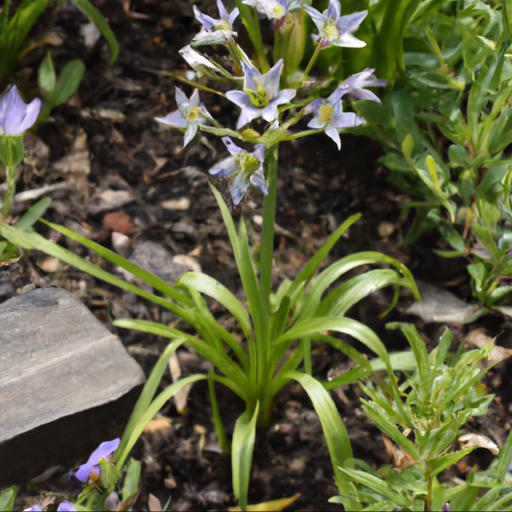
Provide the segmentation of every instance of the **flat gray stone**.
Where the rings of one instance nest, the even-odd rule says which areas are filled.
[[[129,355],[118,338],[107,330],[86,307],[64,290],[56,288],[34,289],[0,304],[0,443],[60,419],[115,401],[143,382],[144,376],[141,368]]]

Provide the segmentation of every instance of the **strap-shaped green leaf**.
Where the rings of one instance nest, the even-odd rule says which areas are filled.
[[[248,386],[247,376],[235,363],[230,357],[224,357],[215,350],[215,348],[209,345],[203,340],[176,329],[157,322],[133,319],[117,319],[112,324],[117,327],[136,330],[141,332],[145,332],[172,339],[181,338],[196,351],[199,356],[209,361],[228,377],[231,379],[229,387],[244,400],[246,397],[246,390]]]
[[[187,272],[181,276],[177,283],[178,286],[190,287],[215,300],[221,304],[232,314],[239,324],[246,337],[248,337],[251,330],[251,324],[250,319],[243,305],[229,289],[215,279],[203,273],[197,272]]]
[[[290,372],[284,376],[295,380],[303,387],[311,401],[320,421],[334,470],[336,482],[341,493],[350,492],[350,488],[339,468],[342,466],[347,467],[351,466],[353,457],[351,444],[346,430],[335,404],[328,391],[323,387],[321,383],[310,375],[298,372]]]
[[[10,512],[14,510],[14,505],[17,493],[17,486],[12,486],[7,488],[0,491],[0,511]]]
[[[166,403],[171,398],[184,387],[202,380],[206,380],[206,376],[201,374],[195,374],[184,378],[170,385],[166,388],[153,400],[149,406],[137,419],[127,439],[123,449],[117,458],[117,467],[122,468],[129,454],[139,437],[143,432],[145,427]]]
[[[110,53],[109,66],[113,65],[117,59],[119,54],[119,46],[116,38],[107,21],[100,11],[88,0],[71,0],[72,3],[86,16],[94,23],[100,33],[105,39],[109,45]]]
[[[125,428],[117,453],[121,453],[126,445],[129,438],[138,419],[148,407],[153,399],[169,361],[179,346],[183,344],[185,340],[183,337],[170,343],[162,354],[153,368],[150,375],[147,380],[135,405]]]
[[[186,295],[170,285],[165,281],[154,274],[142,268],[111,250],[64,226],[41,219],[42,222],[54,230],[79,243],[111,263],[120,267],[126,270],[156,290],[180,303],[191,305],[192,301]]]
[[[249,484],[255,440],[257,419],[259,410],[259,404],[258,404],[253,412],[246,411],[236,420],[234,428],[232,443],[232,474],[234,495],[239,501],[242,511],[247,510]]]
[[[299,274],[294,280],[287,293],[293,301],[294,296],[299,287],[310,280],[318,269],[326,257],[337,242],[350,227],[353,224],[360,219],[361,214],[354,214],[346,220],[331,234],[314,255],[303,268]]]

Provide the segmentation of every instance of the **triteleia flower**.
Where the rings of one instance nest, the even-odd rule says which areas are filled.
[[[42,508],[41,505],[37,504],[35,504],[30,507],[23,510],[23,512],[42,512]]]
[[[328,137],[334,141],[339,149],[341,148],[341,141],[338,129],[353,127],[363,124],[364,120],[351,111],[346,113],[342,111],[342,102],[334,94],[326,99],[318,99],[314,101],[309,105],[308,112],[313,112],[314,116],[308,124],[308,127],[314,129],[323,129]]]
[[[216,0],[220,18],[216,19],[200,12],[196,6],[193,7],[195,18],[202,24],[202,29],[192,40],[192,45],[224,44],[228,42],[237,35],[233,30],[233,24],[239,14],[239,8],[234,8],[229,14],[221,0]]]
[[[234,205],[239,205],[251,184],[257,188],[265,195],[269,192],[265,180],[263,166],[265,155],[265,149],[263,145],[259,144],[255,146],[255,150],[251,153],[239,147],[228,137],[223,137],[222,140],[231,155],[213,166],[209,171],[212,176],[221,177],[234,177],[230,190]]]
[[[356,48],[363,47],[367,44],[351,34],[357,30],[361,23],[367,15],[367,10],[355,12],[341,17],[341,8],[339,0],[329,0],[329,7],[322,13],[310,6],[305,5],[304,8],[310,16],[318,29],[319,33],[312,36],[314,40],[318,41],[324,47],[330,46],[351,47]]]
[[[442,507],[442,512],[451,512],[451,508],[448,502],[445,502]]]
[[[243,3],[257,9],[261,13],[271,20],[279,20],[286,16],[288,13],[301,7],[303,3],[302,0],[243,0]]]
[[[71,502],[67,501],[62,501],[59,505],[57,509],[57,512],[73,512],[77,511],[77,509]]]
[[[361,72],[351,75],[340,84],[336,90],[335,95],[340,99],[347,94],[359,99],[372,101],[381,103],[379,97],[371,91],[365,88],[370,87],[385,87],[388,81],[377,79],[374,74],[375,69],[367,68]]]
[[[75,473],[75,477],[82,482],[87,483],[92,483],[98,480],[101,471],[99,463],[102,459],[107,459],[113,455],[117,449],[120,443],[120,439],[117,438],[113,440],[104,442],[99,445],[97,449],[93,451],[86,463],[81,465]]]
[[[184,141],[184,147],[190,143],[197,133],[199,126],[206,123],[211,117],[205,106],[200,102],[199,93],[196,88],[189,99],[180,88],[176,87],[175,94],[178,110],[172,112],[163,117],[158,117],[154,119],[158,122],[172,127],[185,130]]]
[[[284,63],[281,58],[266,74],[261,74],[255,67],[244,62],[241,63],[244,71],[244,80],[243,91],[235,90],[226,93],[226,98],[238,106],[241,110],[239,118],[237,122],[237,129],[260,117],[269,122],[275,121],[279,116],[278,106],[285,104],[295,97],[296,91],[292,89],[286,89],[279,91],[280,77]]]
[[[0,99],[0,136],[19,136],[32,127],[36,121],[41,108],[41,100],[38,98],[33,99],[29,104],[25,104],[15,85],[11,85]]]

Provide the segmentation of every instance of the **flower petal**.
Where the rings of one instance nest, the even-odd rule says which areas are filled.
[[[155,120],[160,123],[173,127],[180,128],[186,128],[187,124],[186,120],[183,116],[180,111],[177,110],[168,114],[164,117],[156,117]]]
[[[280,78],[284,63],[283,59],[279,59],[279,60],[266,74],[262,75],[262,84],[265,89],[267,93],[269,98],[273,98],[277,95],[279,90]]]
[[[331,124],[330,124],[326,127],[325,131],[326,135],[334,141],[337,146],[339,151],[341,148],[341,141],[339,133],[335,127]]]
[[[36,122],[40,112],[42,104],[41,100],[38,98],[34,98],[26,107],[26,111],[25,116],[22,121],[18,128],[20,134],[26,131],[32,127]]]
[[[199,23],[208,31],[212,31],[217,23],[218,25],[218,20],[215,19],[203,13],[194,5],[193,8],[194,16]]]
[[[77,511],[77,509],[71,502],[67,501],[62,501],[59,505],[57,509],[57,512],[73,512]]]
[[[197,133],[198,129],[198,123],[189,123],[187,126],[184,137],[184,147],[185,147],[193,140]]]
[[[329,5],[327,11],[328,16],[333,19],[336,20],[340,17],[341,13],[341,8],[339,0],[329,0]]]
[[[349,33],[345,33],[340,37],[330,42],[335,46],[351,48],[361,48],[366,46],[366,42],[356,38],[356,37]]]
[[[241,112],[236,126],[238,130],[239,129],[258,117],[261,117],[262,113],[262,109],[254,106],[251,102],[248,96],[245,92],[241,91],[228,91],[226,94],[226,98],[230,101],[236,104],[241,110]]]
[[[87,482],[89,478],[89,475],[95,465],[99,463],[99,461],[112,455],[117,449],[120,443],[120,438],[115,439],[110,441],[102,442],[91,454],[88,459],[86,463],[81,465],[75,473],[75,477],[79,480],[83,482]]]
[[[308,5],[304,5],[304,9],[309,15],[319,31],[321,29],[327,21],[326,18],[321,12],[314,8]]]
[[[264,195],[268,195],[268,188],[266,184],[264,173],[262,168],[261,166],[258,170],[251,175],[250,180],[251,184],[253,185],[261,191]]]
[[[341,33],[344,34],[349,32],[353,32],[358,29],[363,20],[367,17],[368,11],[364,9],[364,11],[355,12],[344,16],[339,17],[337,21],[337,26]]]
[[[236,175],[234,180],[230,191],[232,196],[233,202],[235,206],[238,206],[247,192],[249,185],[249,180],[245,173],[241,172]]]
[[[230,176],[238,170],[238,165],[235,158],[232,155],[216,163],[209,171],[210,175],[222,178]]]
[[[245,152],[242,148],[235,144],[231,138],[227,136],[226,136],[221,139],[224,144],[230,153],[231,155],[235,155]]]

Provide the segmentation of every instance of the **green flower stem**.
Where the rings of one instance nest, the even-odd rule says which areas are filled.
[[[261,299],[268,313],[270,309],[269,298],[272,287],[272,271],[274,240],[274,234],[276,210],[277,188],[278,160],[278,144],[268,150],[267,167],[267,173],[268,193],[265,198],[263,209],[263,220],[260,253],[260,291]]]
[[[12,203],[15,191],[16,183],[16,166],[6,166],[6,182],[7,186],[3,201],[2,214],[5,219],[8,216]]]
[[[322,50],[322,44],[318,43],[312,56],[304,72],[303,76],[301,80],[302,86],[305,83],[319,55],[321,50]]]
[[[310,130],[307,130],[291,134],[282,138],[281,141],[289,141],[294,140],[312,135],[318,134],[323,132],[325,130],[321,129],[314,129]]]

